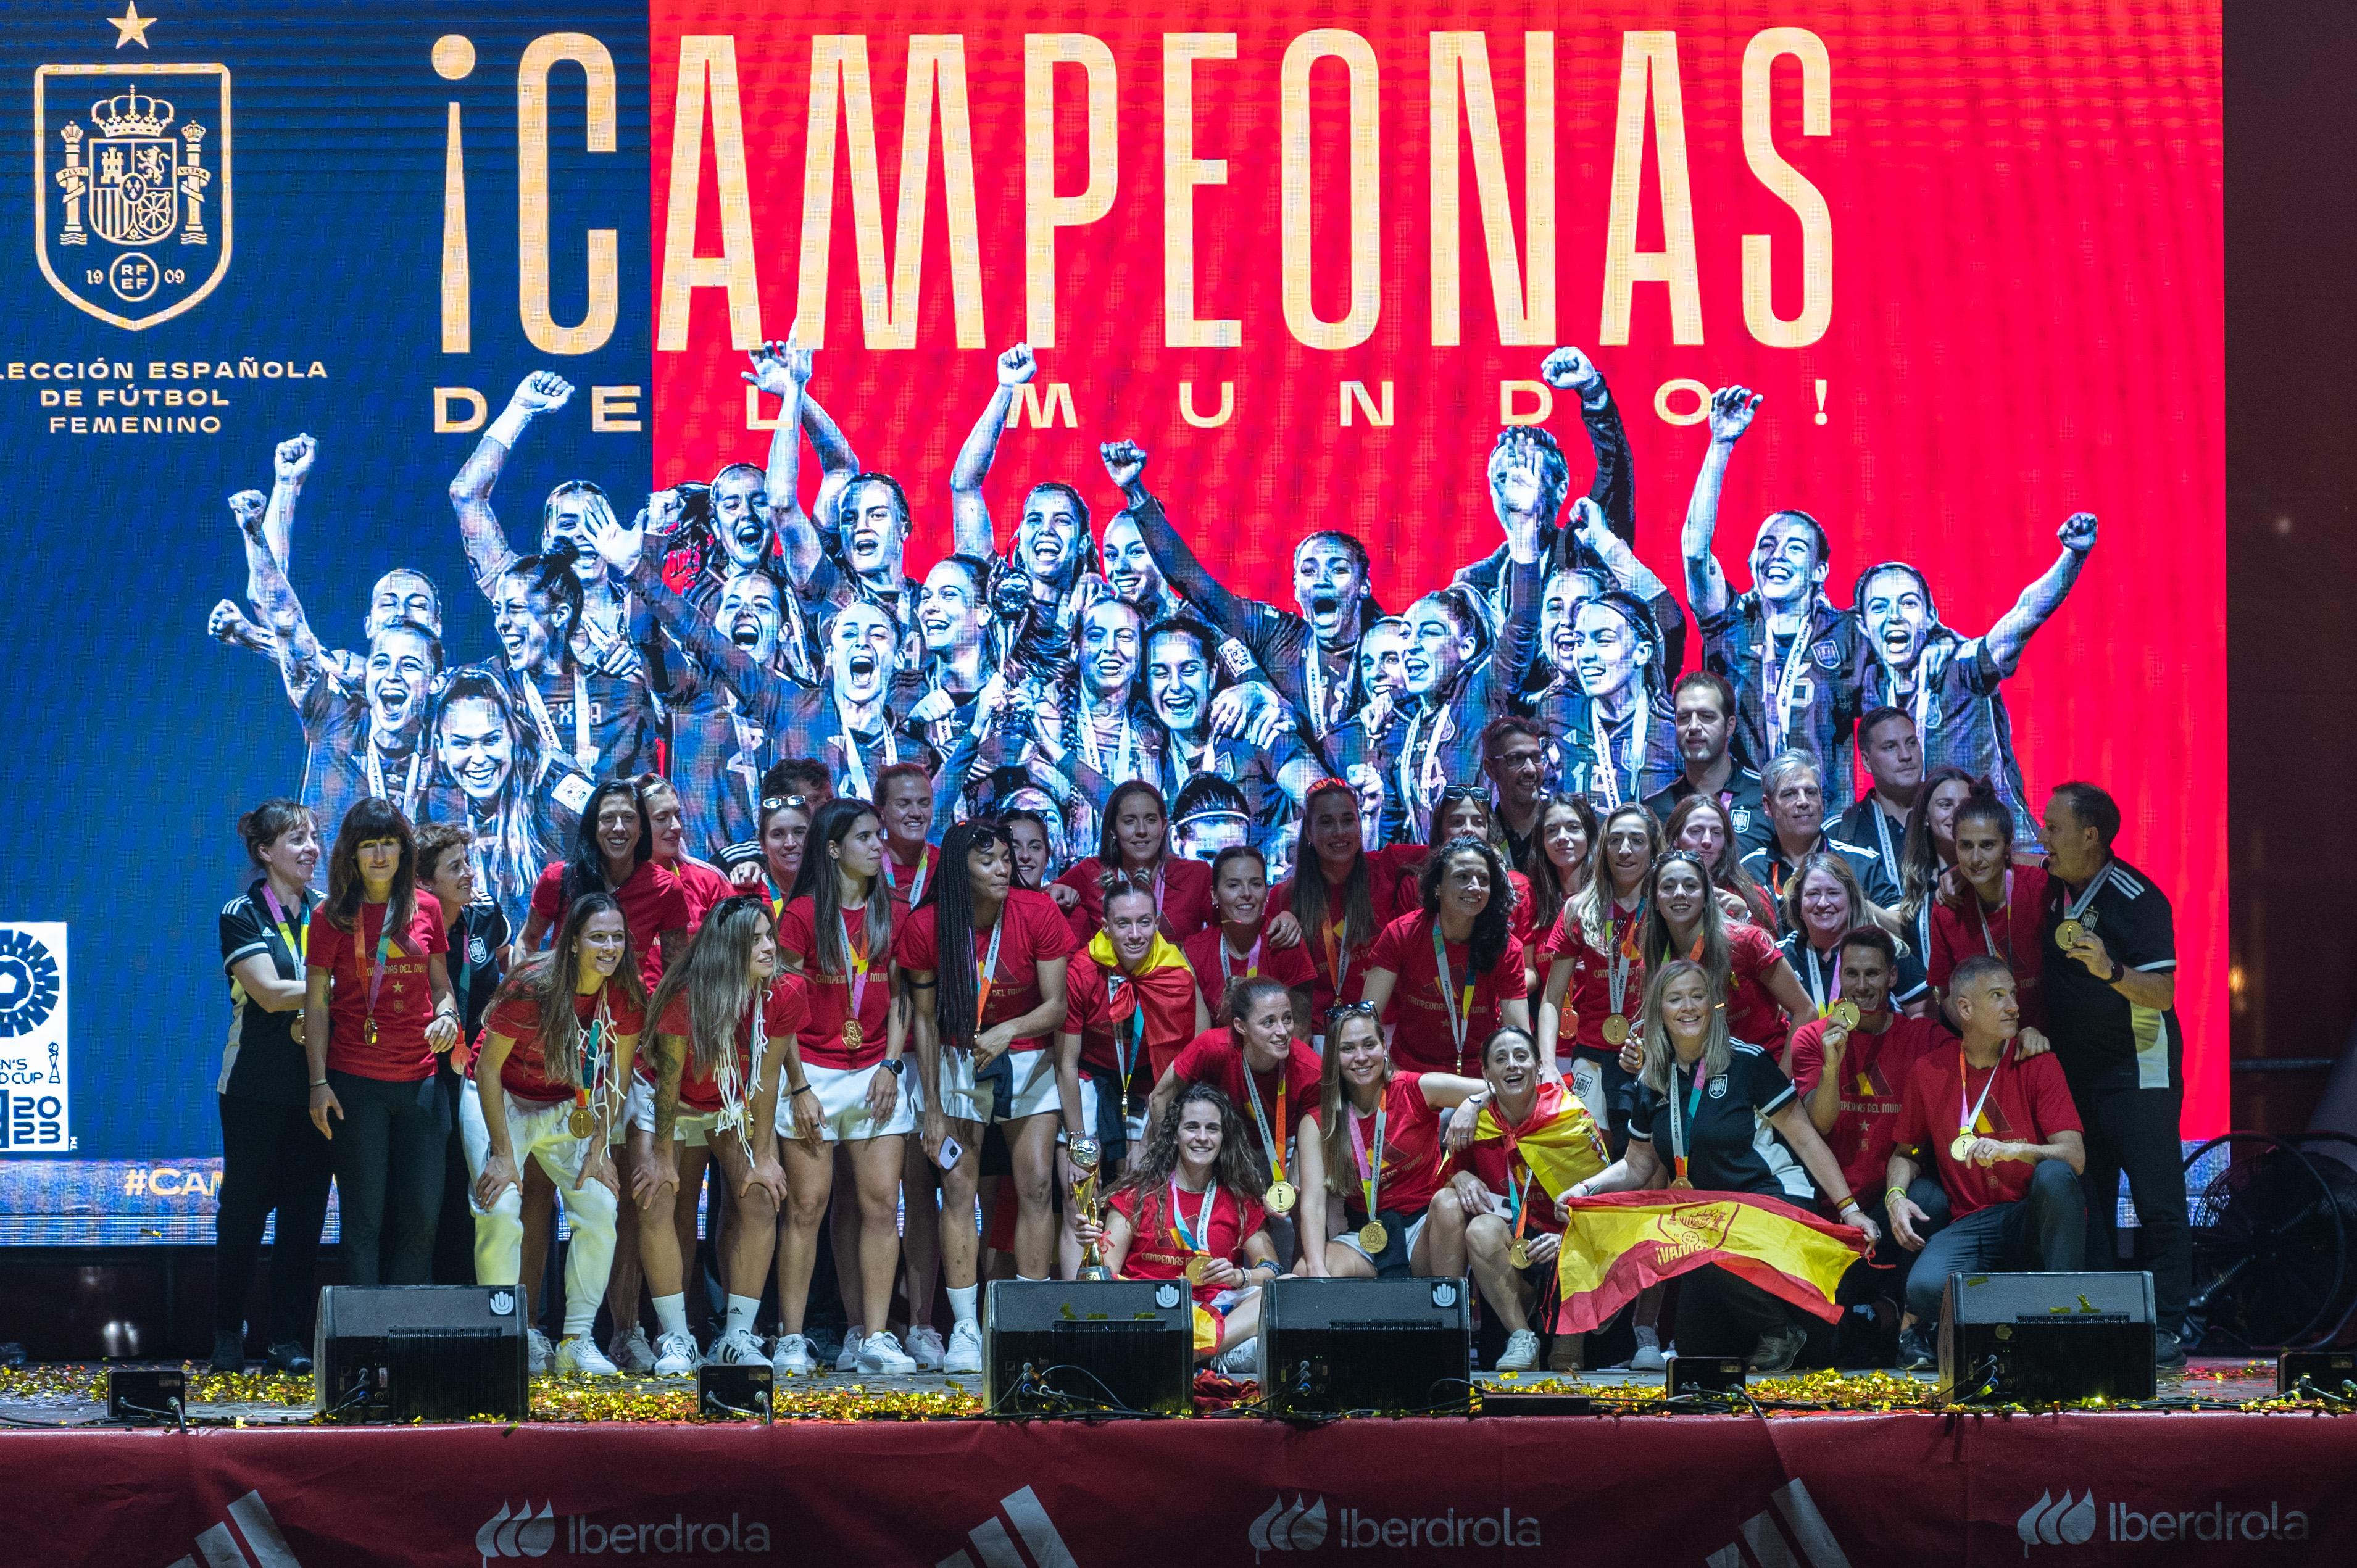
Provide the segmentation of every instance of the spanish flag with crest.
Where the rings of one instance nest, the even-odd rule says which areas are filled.
[[[1576,1183],[1599,1174],[1609,1165],[1609,1151],[1584,1103],[1560,1081],[1549,1080],[1539,1085],[1532,1115],[1521,1125],[1508,1125],[1498,1114],[1494,1100],[1483,1105],[1476,1125],[1474,1143],[1503,1144],[1510,1159],[1519,1159],[1551,1198],[1558,1197]]]
[[[1596,1329],[1651,1284],[1714,1263],[1765,1291],[1832,1323],[1841,1315],[1833,1299],[1839,1282],[1852,1262],[1872,1251],[1861,1230],[1828,1222],[1781,1199],[1749,1193],[1649,1190],[1568,1199],[1570,1218],[1562,1240],[1558,1268],[1560,1302],[1556,1332],[1586,1332]]]
[[[1195,1036],[1196,978],[1181,950],[1157,930],[1143,961],[1135,972],[1123,969],[1108,934],[1101,930],[1091,940],[1086,953],[1114,985],[1109,1015],[1117,1027],[1126,1028],[1133,1015],[1142,1007],[1145,1020],[1144,1038],[1151,1074],[1148,1083],[1156,1082]]]

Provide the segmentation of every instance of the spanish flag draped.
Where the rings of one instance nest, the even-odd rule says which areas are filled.
[[[1781,1199],[1746,1193],[1649,1190],[1569,1199],[1570,1217],[1559,1256],[1560,1307],[1557,1332],[1593,1331],[1648,1285],[1714,1263],[1763,1290],[1832,1323],[1840,1316],[1832,1296],[1850,1263],[1871,1251],[1859,1229],[1830,1223]]]
[[[1135,1008],[1144,1008],[1144,1034],[1152,1081],[1157,1081],[1177,1055],[1194,1036],[1196,981],[1190,966],[1179,948],[1157,931],[1144,960],[1134,973],[1122,966],[1107,933],[1101,931],[1090,940],[1086,955],[1108,975],[1124,981],[1112,1001],[1112,1017],[1116,1026],[1125,1028]]]
[[[1600,1173],[1608,1165],[1609,1153],[1584,1103],[1560,1082],[1551,1080],[1540,1084],[1533,1113],[1523,1125],[1507,1125],[1498,1114],[1494,1100],[1484,1105],[1476,1125],[1475,1143],[1503,1143],[1511,1155],[1518,1155],[1550,1197],[1559,1197],[1574,1184]]]

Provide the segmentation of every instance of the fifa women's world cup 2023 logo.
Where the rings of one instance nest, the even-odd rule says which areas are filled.
[[[85,312],[135,331],[175,317],[200,302],[228,272],[232,240],[231,74],[223,64],[43,65],[35,71],[35,136],[41,197],[36,245],[43,272],[54,288]]]

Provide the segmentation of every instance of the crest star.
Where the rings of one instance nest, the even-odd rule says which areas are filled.
[[[141,17],[136,10],[135,0],[126,0],[126,12],[124,17],[108,19],[118,30],[119,35],[116,46],[118,49],[128,43],[136,42],[144,48],[150,48],[144,33],[158,18],[151,17]]]

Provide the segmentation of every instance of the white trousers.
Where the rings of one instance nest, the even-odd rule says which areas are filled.
[[[508,1096],[506,1101],[507,1123],[519,1177],[488,1211],[478,1205],[470,1189],[468,1202],[475,1219],[475,1266],[479,1283],[516,1285],[520,1281],[523,1230],[522,1181],[526,1162],[536,1161],[554,1182],[573,1230],[565,1264],[565,1335],[587,1334],[605,1295],[615,1249],[619,1198],[595,1178],[576,1188],[574,1185],[592,1141],[572,1136],[566,1124],[572,1106],[569,1101],[543,1107]],[[470,1079],[462,1089],[460,1110],[462,1138],[470,1177],[479,1179],[490,1149],[478,1085]]]

